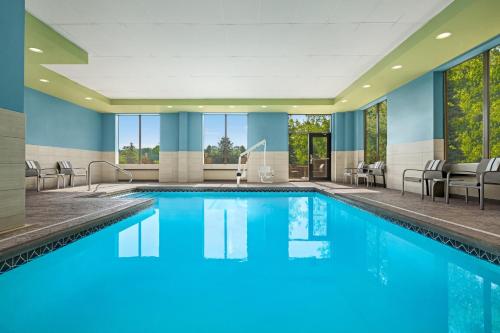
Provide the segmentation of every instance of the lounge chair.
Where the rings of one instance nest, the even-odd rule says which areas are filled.
[[[58,161],[57,163],[60,174],[66,175],[70,176],[70,184],[73,188],[74,184],[74,181],[76,177],[85,177],[86,181],[86,184],[88,184],[88,180],[87,169],[83,168],[74,168],[71,163],[70,161]]]
[[[476,172],[460,171],[458,172],[451,170],[447,173],[446,183],[447,187],[446,194],[446,203],[449,204],[449,193],[451,187],[458,187],[465,188],[465,196],[466,204],[468,201],[468,189],[478,189],[480,209],[484,209],[484,188],[486,184],[500,185],[500,156],[495,158],[487,159],[482,159],[480,163],[477,166]],[[469,180],[463,179],[450,178],[454,175],[462,176],[471,175],[476,177]]]
[[[370,178],[372,177],[371,173],[369,169],[369,166],[365,165],[364,164],[363,168],[356,171],[355,178],[356,185],[359,186],[359,179],[365,179],[366,184],[367,188],[370,184]]]
[[[41,168],[39,162],[34,160],[25,160],[25,177],[36,177],[36,187],[38,192],[40,192],[40,180],[42,180],[42,189],[46,188],[45,187],[45,179],[56,179],[57,185],[58,190],[59,188],[59,178],[62,178],[64,187],[64,176],[58,173],[57,168]]]
[[[402,177],[402,195],[406,194],[405,193],[405,182],[412,182],[421,184],[421,199],[424,200],[424,184],[426,189],[426,194],[429,195],[429,181],[432,181],[434,179],[443,178],[443,168],[446,162],[445,160],[428,160],[423,170],[419,169],[404,169]],[[406,176],[407,172],[420,173],[418,176]]]
[[[376,177],[378,176],[383,178],[383,184],[384,188],[386,187],[385,168],[385,162],[381,161],[378,161],[368,166],[368,172],[373,178],[373,183],[375,187],[376,185]]]
[[[344,175],[344,182],[348,183],[346,179],[349,177],[350,179],[350,184],[353,184],[353,180],[355,179],[355,175],[359,172],[361,172],[362,173],[365,167],[365,163],[362,161],[357,164],[357,167],[353,168],[345,168]]]

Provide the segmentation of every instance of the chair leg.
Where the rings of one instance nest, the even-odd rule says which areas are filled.
[[[435,185],[433,181],[431,181],[430,184],[430,192],[433,203],[435,201],[434,192],[434,185]]]
[[[403,196],[405,194],[404,181],[404,177],[402,180],[402,191],[401,195]]]
[[[425,180],[426,191],[426,195],[429,196],[429,184],[428,180]]]
[[[480,209],[483,210],[484,210],[484,184],[480,184],[480,195],[479,199],[480,203]]]
[[[468,189],[466,186],[465,191],[465,203],[468,204]]]
[[[424,198],[424,181],[422,181],[421,184],[421,200],[425,199]]]
[[[447,182],[445,191],[445,198],[446,204],[449,204],[449,190],[450,190]]]

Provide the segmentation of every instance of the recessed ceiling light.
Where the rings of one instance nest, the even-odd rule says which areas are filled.
[[[235,106],[234,105],[230,105],[229,108],[235,108]]]
[[[265,105],[260,106],[263,108],[267,108],[267,106]]]
[[[40,48],[30,47],[29,50],[35,53],[43,53],[43,50],[39,49]]]
[[[298,106],[297,105],[293,105],[293,108],[298,108]]]
[[[438,39],[438,40],[447,38],[451,36],[453,34],[449,32],[444,32],[439,34],[434,38]]]
[[[366,84],[361,87],[365,88],[369,88],[372,86],[370,84]]]
[[[94,99],[91,97],[84,97],[86,98],[84,99],[89,101]]]
[[[199,105],[198,108],[203,108],[205,106]]]
[[[404,66],[400,65],[396,65],[392,66],[392,69],[396,70],[399,69],[400,69]]]
[[[45,83],[49,83],[50,81],[46,79],[41,79],[38,81]]]
[[[340,103],[345,103],[349,100],[346,99],[344,99],[340,101],[342,102]]]
[[[173,108],[173,106],[171,105],[166,106],[169,108]]]

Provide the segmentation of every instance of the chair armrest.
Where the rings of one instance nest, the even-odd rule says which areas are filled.
[[[58,174],[58,170],[55,168],[42,168],[38,173],[40,177],[42,174],[49,175],[54,175]],[[53,172],[54,173],[45,173],[42,171],[47,171],[49,170]]]
[[[88,171],[87,168],[72,168],[73,171],[83,171],[86,175]]]
[[[484,179],[486,175],[487,174],[492,173],[496,173],[500,174],[500,171],[484,171],[482,172],[481,172],[479,176],[480,182],[480,184],[484,184]]]
[[[459,175],[466,176],[470,175],[473,176],[477,175],[477,173],[472,171],[459,171],[453,172],[455,171],[448,171],[448,174],[453,175]]]
[[[422,177],[424,172],[425,174],[425,170],[417,169],[410,169],[412,168],[403,170],[403,178],[404,178],[407,171],[423,172],[422,173]]]

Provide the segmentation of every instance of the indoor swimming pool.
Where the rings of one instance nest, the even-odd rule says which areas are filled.
[[[21,266],[0,276],[0,333],[71,332],[77,333],[116,332],[480,332],[500,332],[500,267],[476,258],[389,222],[371,213],[315,192],[133,192],[129,197],[151,197],[156,199],[153,206],[100,231]]]

